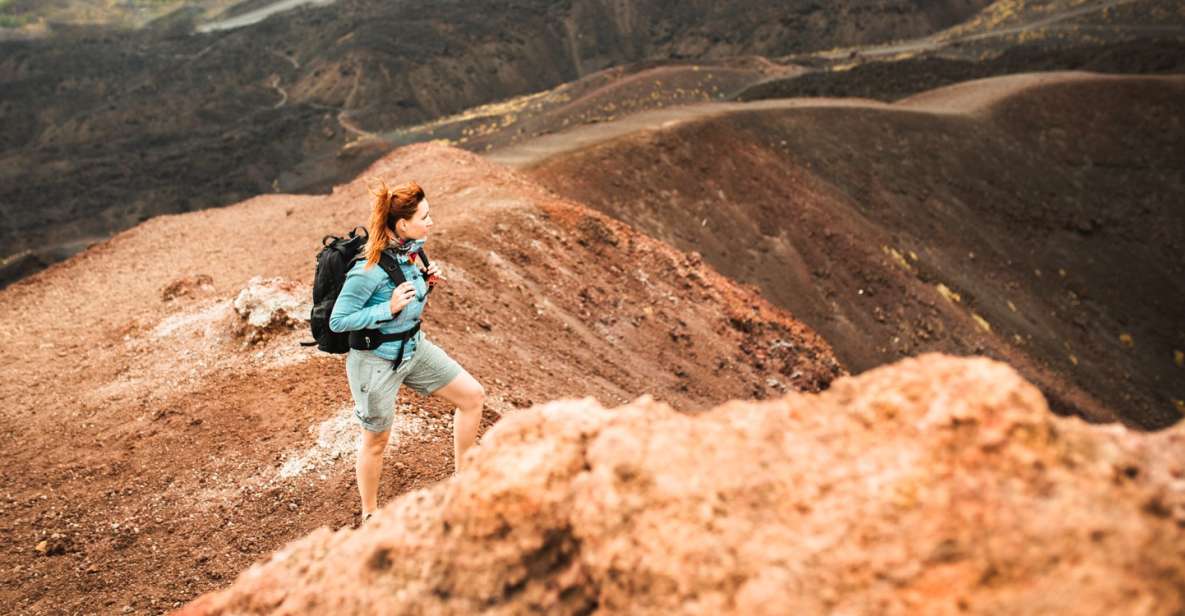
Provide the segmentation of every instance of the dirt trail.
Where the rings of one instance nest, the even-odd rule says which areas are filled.
[[[202,34],[244,27],[257,23],[277,13],[293,9],[304,5],[325,6],[331,4],[336,0],[282,0],[236,16],[221,20],[209,22],[200,25],[196,28],[197,32]]]
[[[527,168],[541,163],[549,158],[589,147],[641,131],[669,129],[681,123],[736,113],[796,109],[855,109],[910,110],[929,113],[970,114],[986,110],[994,103],[1034,86],[1097,79],[1124,79],[1120,77],[1068,71],[1064,72],[1020,74],[974,81],[937,89],[891,104],[869,99],[823,98],[766,99],[752,102],[714,102],[677,106],[630,115],[611,121],[585,125],[543,136],[511,146],[494,150],[484,155],[488,160],[518,168]]]
[[[800,108],[880,108],[888,105],[877,101],[860,99],[776,99],[742,103],[730,102],[713,102],[669,107],[631,115],[611,121],[585,125],[536,138],[527,142],[491,151],[484,155],[488,160],[514,167],[529,167],[557,155],[588,147],[639,131],[663,129],[672,127],[680,123],[729,113],[757,110]]]
[[[1010,98],[1038,88],[1079,83],[1120,83],[1146,79],[1139,76],[1106,75],[1079,71],[1061,71],[1018,74],[968,81],[927,91],[896,102],[893,107],[936,113],[961,114],[982,114],[990,111],[993,107]],[[1165,82],[1180,81],[1175,77],[1165,77]]]

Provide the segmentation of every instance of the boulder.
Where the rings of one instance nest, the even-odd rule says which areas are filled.
[[[1178,614],[1185,609],[1185,428],[1149,434],[1053,416],[1039,391],[1003,362],[929,354],[838,380],[823,394],[795,394],[763,402],[729,402],[699,415],[684,414],[646,397],[610,410],[590,399],[551,402],[507,416],[490,430],[456,478],[396,498],[359,530],[320,528],[244,572],[231,587],[202,597],[180,611],[184,614],[505,614],[535,612],[554,614],[913,614],[917,613],[1052,614]]]
[[[257,276],[250,279],[234,300],[233,307],[238,320],[232,327],[234,335],[250,346],[305,324],[308,320],[311,292],[306,286],[281,278],[264,278]]]

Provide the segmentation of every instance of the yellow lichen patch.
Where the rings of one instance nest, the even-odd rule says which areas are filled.
[[[1058,272],[1059,276],[1064,278],[1067,274],[1066,270],[1058,268]]]
[[[1010,310],[1014,313],[1018,311],[1015,305],[1010,300],[1006,302]]]
[[[961,300],[961,296],[947,287],[943,283],[938,283],[936,286],[937,291],[945,298],[953,303],[959,303]]]
[[[914,251],[911,250],[907,252],[909,256],[912,261],[918,261],[919,259],[917,255]]]
[[[1129,348],[1134,346],[1134,339],[1130,334],[1126,333],[1122,333],[1119,337],[1120,342]]]
[[[1179,367],[1185,367],[1185,352],[1178,350],[1174,350],[1174,360],[1175,364]]]
[[[1185,400],[1178,399],[1174,399],[1174,404],[1178,412],[1185,413]]]
[[[985,331],[990,332],[991,328],[990,324],[981,316],[973,312],[971,315],[976,324]]]
[[[913,270],[900,251],[890,246],[882,245],[882,251],[891,257],[894,262],[895,262],[907,271],[911,271]]]

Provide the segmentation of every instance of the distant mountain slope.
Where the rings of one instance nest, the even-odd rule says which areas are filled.
[[[743,101],[779,98],[806,97],[854,97],[893,101],[928,90],[965,81],[1001,75],[1040,71],[1073,70],[1120,74],[1156,74],[1185,73],[1185,25],[1180,39],[1156,38],[1090,45],[1076,44],[1059,47],[1043,42],[1012,47],[994,57],[980,60],[934,54],[893,61],[864,62],[844,70],[824,70],[783,78],[770,79],[747,87],[732,98]]]
[[[606,67],[649,59],[708,59],[744,54],[770,55],[919,35],[953,25],[986,4],[986,0],[948,0],[934,4],[910,0],[858,0],[824,5],[810,0],[787,2],[628,2],[517,0],[511,2],[344,0],[327,7],[280,14],[247,28],[191,36],[184,18],[141,32],[66,27],[46,40],[0,43],[0,232],[0,259],[29,250],[23,258],[0,267],[0,283],[77,250],[79,246],[154,215],[200,209],[267,192],[324,189],[360,171],[386,148],[345,147],[363,135],[423,123],[479,105],[558,86]]]

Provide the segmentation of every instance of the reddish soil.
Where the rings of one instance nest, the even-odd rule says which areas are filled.
[[[5,344],[0,385],[0,475],[5,486],[0,503],[0,606],[20,614],[162,612],[229,582],[250,563],[318,527],[351,525],[357,516],[349,400],[342,359],[299,347],[305,330],[282,331],[253,346],[245,344],[227,304],[256,274],[309,284],[320,238],[364,221],[370,203],[362,180],[338,187],[330,197],[264,196],[224,209],[155,218],[0,292]],[[623,403],[645,393],[692,411],[730,400],[823,389],[842,372],[825,341],[747,288],[736,286],[700,262],[700,257],[671,249],[601,214],[549,194],[522,176],[465,152],[438,145],[417,145],[395,151],[368,170],[392,182],[415,178],[427,189],[438,225],[428,246],[448,280],[428,307],[425,331],[486,385],[489,396],[484,427],[516,409],[556,398],[594,396],[606,404]],[[448,476],[452,469],[450,408],[407,393],[400,408],[381,488],[380,501]]]
[[[833,382],[823,394],[792,394],[765,402],[733,401],[691,418],[647,399],[605,410],[589,400],[550,402],[499,421],[459,476],[398,498],[361,529],[320,530],[277,551],[268,562],[246,569],[228,589],[200,597],[176,616],[474,614],[757,616],[851,615],[1181,616],[1185,603],[1185,425],[1151,434],[1053,416],[1038,389],[1000,361],[926,354]]]
[[[550,137],[551,148],[515,148],[516,161],[558,194],[579,199],[681,249],[698,250],[722,273],[760,288],[763,295],[797,315],[827,339],[844,363],[857,372],[923,351],[988,355],[1008,362],[1043,390],[1056,412],[1156,429],[1176,422],[1185,408],[1181,306],[1185,301],[1185,260],[1178,243],[1185,234],[1185,147],[1182,77],[1142,78],[1071,73],[1018,76],[971,82],[923,94],[891,106],[870,102],[859,108],[820,101],[767,101],[751,107],[701,105],[623,134],[611,123]]]

